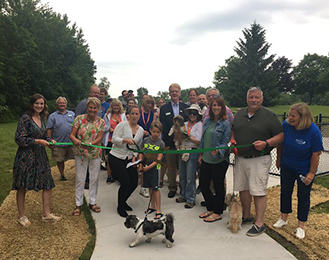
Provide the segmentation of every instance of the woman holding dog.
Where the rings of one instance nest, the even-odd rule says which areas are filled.
[[[118,191],[118,204],[117,211],[120,216],[124,217],[128,216],[127,211],[131,211],[132,209],[126,202],[138,185],[138,177],[137,168],[133,166],[126,168],[127,164],[135,161],[138,154],[129,149],[139,149],[143,140],[144,129],[140,126],[137,123],[140,117],[140,109],[136,106],[130,107],[128,112],[129,116],[129,121],[123,121],[116,126],[112,138],[113,148],[110,152],[109,157],[109,162],[111,166],[113,177],[120,182],[120,187]]]
[[[79,216],[81,213],[81,206],[83,205],[84,185],[88,167],[89,169],[89,177],[90,181],[89,186],[89,208],[96,213],[100,213],[101,209],[97,204],[98,179],[100,171],[101,155],[101,148],[93,147],[85,145],[83,144],[100,145],[104,132],[105,124],[104,120],[97,116],[97,114],[101,106],[101,103],[99,99],[95,97],[89,97],[86,102],[87,108],[87,114],[83,114],[76,117],[74,120],[71,133],[70,138],[74,145],[75,159],[76,172],[75,195],[75,200],[76,206],[73,212],[73,216]]]
[[[181,188],[180,197],[176,199],[176,203],[186,203],[184,207],[188,209],[193,208],[195,204],[196,190],[196,172],[198,164],[198,153],[187,153],[180,156],[179,161],[179,179]],[[185,114],[188,115],[188,121],[184,123],[188,134],[185,146],[187,150],[197,149],[200,144],[202,133],[202,116],[201,110],[198,104],[193,104],[189,107],[184,110]]]
[[[296,237],[302,240],[305,236],[305,224],[307,220],[310,206],[310,194],[315,174],[318,168],[320,155],[323,149],[321,132],[317,126],[313,123],[313,117],[306,103],[298,103],[291,106],[287,120],[282,123],[284,131],[284,140],[282,144],[277,147],[277,159],[276,164],[279,169],[281,166],[280,180],[281,186],[280,205],[281,217],[273,226],[276,228],[280,228],[288,224],[288,214],[292,212],[292,195],[295,182],[297,181],[298,213],[297,211],[298,225],[296,232]]]
[[[199,215],[200,218],[204,219],[204,222],[211,223],[222,219],[225,195],[225,187],[224,183],[226,174],[229,164],[229,151],[226,149],[219,149],[205,152],[199,156],[199,163],[201,163],[200,170],[200,174],[199,178],[201,191],[205,199],[207,211]],[[202,148],[227,147],[230,139],[231,129],[230,124],[227,120],[226,109],[224,101],[221,97],[216,97],[210,104],[209,116],[204,123],[202,137],[200,147]],[[212,180],[215,191],[215,196],[211,193],[210,184]]]
[[[40,94],[35,94],[31,97],[28,110],[19,120],[15,136],[15,141],[19,146],[15,157],[13,171],[13,184],[12,189],[17,191],[16,198],[17,202],[18,216],[17,222],[24,227],[31,225],[31,223],[25,215],[25,199],[26,191],[31,190],[37,191],[42,190],[43,211],[42,220],[45,221],[58,221],[62,218],[50,213],[50,203],[52,190],[55,186],[51,173],[51,169],[45,147],[50,145],[50,143],[56,143],[47,136],[45,120],[48,114],[48,109],[45,98]]]

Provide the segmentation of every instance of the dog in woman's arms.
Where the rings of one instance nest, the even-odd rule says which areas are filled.
[[[242,228],[241,223],[242,225],[242,207],[236,196],[233,194],[227,194],[226,197],[226,204],[228,205],[229,213],[229,221],[227,225],[227,226],[232,232],[233,233],[237,233],[239,229],[240,231]]]
[[[168,136],[170,136],[174,134],[174,140],[175,146],[177,150],[187,150],[186,145],[186,139],[188,136],[187,129],[186,129],[183,116],[179,115],[178,115],[173,118],[173,125],[170,130],[168,134]],[[189,153],[184,153],[181,158],[182,158],[183,162],[184,160],[186,163],[189,158]]]
[[[129,229],[130,228],[135,230],[136,236],[135,240],[129,244],[129,247],[135,247],[144,236],[147,238],[145,242],[150,243],[152,238],[159,235],[164,235],[165,237],[162,242],[165,243],[167,248],[171,248],[174,241],[173,237],[174,229],[174,218],[172,214],[165,214],[161,219],[150,221],[146,219],[142,220],[135,215],[128,215],[124,223],[125,227]]]
[[[184,150],[185,148],[185,142],[187,135],[187,130],[184,123],[184,118],[180,115],[178,115],[173,118],[173,125],[170,130],[168,134],[168,136],[170,136],[174,134],[174,142],[177,150]]]

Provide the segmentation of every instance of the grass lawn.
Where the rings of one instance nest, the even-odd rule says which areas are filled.
[[[17,146],[14,140],[15,130],[16,132],[17,123],[0,124],[0,156],[1,160],[0,169],[0,205],[8,194],[11,188],[12,184],[12,172],[13,164],[17,148]]]
[[[309,106],[310,109],[314,117],[315,116],[316,116],[320,114],[320,113],[324,116],[329,116],[329,106]],[[285,111],[287,115],[289,113],[290,105],[282,105],[280,106],[268,107],[273,111],[278,115],[280,115],[284,114]],[[235,107],[230,107],[230,109],[234,112],[236,112],[237,108]]]
[[[0,205],[8,194],[11,189],[13,178],[12,172],[14,160],[16,153],[18,147],[14,140],[14,137],[17,126],[17,122],[14,123],[0,124],[0,156],[1,160],[0,169]],[[48,157],[50,158],[50,149],[47,148]],[[51,166],[56,164],[50,160]]]

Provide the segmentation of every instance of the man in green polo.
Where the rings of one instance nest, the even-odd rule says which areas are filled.
[[[256,217],[254,224],[247,233],[248,236],[257,236],[265,231],[264,218],[267,203],[266,194],[270,168],[272,161],[270,153],[274,146],[282,142],[284,137],[281,123],[272,111],[262,106],[263,98],[263,93],[261,89],[257,87],[251,87],[247,93],[247,102],[248,106],[239,110],[236,114],[232,126],[232,134],[231,143],[234,145],[242,145],[253,144],[250,146],[238,148],[238,155],[236,155],[234,170],[234,191],[239,191],[241,203],[243,208],[243,223],[253,223],[253,219],[251,215],[251,205],[252,197],[254,198]]]

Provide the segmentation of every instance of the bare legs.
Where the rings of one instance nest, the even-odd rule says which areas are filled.
[[[259,227],[261,227],[264,223],[264,217],[267,203],[267,199],[266,196],[253,196],[255,205],[256,217],[255,224]],[[247,218],[251,217],[251,205],[252,197],[249,192],[248,190],[246,191],[240,191],[240,198],[243,209],[243,218]]]
[[[60,173],[61,177],[64,177],[64,171],[65,165],[64,161],[62,162],[57,162],[57,166]]]
[[[17,206],[19,218],[23,217],[25,214],[25,200],[26,190],[23,188],[19,188],[17,191],[16,198],[17,202]],[[50,202],[52,189],[49,190],[43,190],[42,194],[43,208],[43,215],[47,217],[48,216],[50,215]]]

